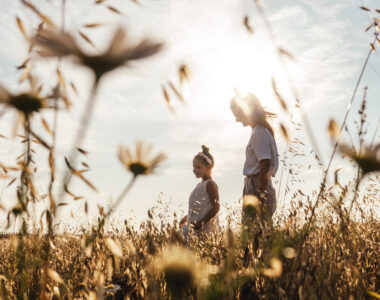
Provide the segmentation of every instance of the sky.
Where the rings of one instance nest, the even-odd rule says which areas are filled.
[[[146,37],[164,43],[163,50],[155,56],[116,70],[102,79],[97,96],[97,103],[89,132],[83,146],[90,154],[82,159],[92,167],[86,175],[101,191],[96,194],[80,181],[74,180],[70,189],[76,194],[83,195],[89,206],[90,219],[96,215],[98,205],[105,206],[117,196],[132,177],[117,159],[118,145],[133,147],[135,141],[140,140],[154,145],[154,153],[164,152],[168,158],[154,175],[139,178],[117,210],[120,218],[134,218],[138,221],[146,219],[148,209],[160,199],[180,216],[187,210],[188,197],[198,181],[192,173],[192,159],[205,143],[216,160],[212,178],[218,183],[221,204],[238,208],[243,186],[244,151],[251,131],[237,123],[229,109],[229,102],[237,89],[242,95],[253,92],[267,109],[279,114],[273,125],[281,160],[289,147],[279,131],[280,122],[287,127],[292,138],[296,138],[304,144],[296,143],[291,146],[305,154],[304,158],[288,152],[285,167],[281,166],[274,180],[278,195],[278,207],[286,206],[291,196],[284,191],[285,181],[295,190],[301,189],[307,194],[318,188],[323,174],[310,152],[311,146],[304,129],[294,130],[291,122],[302,123],[289,83],[289,77],[296,89],[318,145],[322,161],[326,164],[333,148],[326,129],[331,118],[341,124],[355,85],[373,39],[373,30],[363,32],[377,14],[360,10],[360,6],[379,8],[376,0],[327,1],[319,0],[265,1],[264,8],[276,37],[276,43],[296,57],[294,61],[285,57],[285,64],[281,64],[274,45],[253,1],[203,0],[140,0],[137,5],[134,1],[110,0],[101,5],[94,5],[94,1],[66,1],[65,30],[74,33],[84,49],[90,53],[95,53],[105,48],[117,27],[124,26],[132,44]],[[15,16],[19,16],[30,34],[39,24],[39,18],[18,1],[0,0],[3,8],[0,13],[0,83],[16,92],[23,90],[27,85],[17,83],[22,72],[16,69],[27,57],[28,45],[16,25]],[[58,176],[64,168],[63,157],[68,155],[93,79],[92,74],[86,69],[64,59],[61,63],[62,74],[69,81],[75,82],[80,95],[69,94],[73,105],[69,111],[62,112],[58,121]],[[364,86],[368,86],[367,99],[368,133],[367,142],[372,139],[380,114],[378,82],[380,75],[380,58],[378,52],[373,52],[347,122],[355,143],[357,112],[360,106]],[[0,140],[0,162],[11,163],[23,151],[18,139],[10,139],[15,115],[8,111],[0,119],[0,133],[9,138]],[[191,71],[191,78],[183,87],[186,103],[182,104],[172,93],[173,110],[168,109],[161,90],[170,80],[178,87],[178,67],[185,63]],[[56,84],[55,71],[57,60],[37,60],[32,71],[48,88]],[[35,183],[41,194],[46,193],[46,181],[48,177],[47,152],[37,145],[35,158],[39,169],[35,176]],[[61,0],[30,1],[59,26],[61,18]],[[78,220],[83,214],[83,201],[76,201],[62,209],[58,219],[71,223],[70,210]],[[7,188],[9,179],[0,182],[1,204],[8,208],[13,206],[16,184]],[[289,107],[289,113],[282,112],[271,85],[272,76]],[[337,158],[332,169],[352,170],[347,162]],[[49,137],[42,129],[40,116],[35,116],[32,126],[44,136]],[[96,50],[77,35],[79,29],[95,43]],[[245,15],[254,31],[253,35],[248,32],[243,23]],[[89,23],[103,23],[101,27],[89,29],[82,26]],[[41,113],[48,122],[52,122],[52,115],[49,111]],[[105,6],[110,4],[122,12],[117,15]],[[342,172],[345,179],[349,180],[352,172]],[[40,211],[45,204],[42,200],[38,205]],[[375,141],[380,141],[378,132]]]

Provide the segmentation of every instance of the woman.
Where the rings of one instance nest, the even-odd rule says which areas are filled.
[[[269,221],[276,209],[276,200],[275,191],[272,185],[271,177],[274,177],[278,168],[278,153],[273,130],[266,118],[273,118],[275,114],[265,111],[257,98],[253,94],[249,93],[244,99],[238,95],[231,100],[231,109],[236,118],[236,122],[241,122],[243,126],[250,126],[252,129],[251,137],[246,148],[246,158],[243,173],[245,177],[243,193],[243,198],[248,195],[255,195],[259,201],[262,216]],[[243,208],[243,223],[246,216]]]

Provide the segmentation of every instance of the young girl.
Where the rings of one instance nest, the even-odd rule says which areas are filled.
[[[202,181],[196,185],[189,198],[189,206],[188,215],[183,218],[180,223],[185,239],[188,240],[190,231],[196,234],[205,233],[209,233],[215,230],[219,224],[217,214],[219,210],[219,197],[217,184],[212,180],[211,173],[214,163],[214,159],[206,146],[202,145],[202,152],[200,152],[193,158],[193,171],[196,177],[202,179]]]

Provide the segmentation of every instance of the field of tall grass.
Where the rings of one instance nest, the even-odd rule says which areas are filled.
[[[380,286],[379,274],[380,222],[372,220],[364,222],[337,223],[326,217],[322,226],[314,225],[306,229],[290,222],[282,226],[274,226],[269,235],[261,236],[249,244],[249,259],[245,260],[244,233],[236,226],[222,229],[220,233],[198,241],[193,241],[190,250],[179,233],[178,222],[167,223],[153,213],[150,218],[138,228],[131,227],[127,223],[116,232],[104,232],[99,228],[94,228],[92,232],[77,232],[73,234],[18,234],[3,236],[0,242],[1,263],[0,267],[1,295],[3,299],[99,299],[314,299],[376,299]]]
[[[380,144],[376,144],[375,136],[367,144],[366,95],[365,89],[357,123],[359,145],[342,143],[341,134],[346,128],[347,113],[341,125],[332,119],[327,129],[334,147],[328,165],[322,166],[314,136],[296,89],[289,79],[302,119],[302,126],[309,137],[316,160],[323,169],[320,188],[309,195],[308,191],[296,190],[290,197],[288,209],[274,218],[273,223],[262,222],[257,199],[243,198],[242,208],[254,221],[250,227],[241,226],[241,209],[228,211],[226,221],[217,233],[192,239],[188,244],[184,241],[179,224],[180,216],[172,215],[163,201],[158,201],[157,206],[148,210],[148,218],[138,226],[128,221],[113,224],[110,217],[128,194],[136,179],[153,173],[166,157],[161,153],[152,156],[152,147],[139,141],[133,150],[120,145],[118,155],[120,161],[132,178],[113,202],[98,209],[96,221],[86,228],[68,226],[59,228],[54,225],[61,208],[71,204],[65,197],[81,202],[81,197],[72,193],[70,187],[73,175],[94,191],[98,188],[85,176],[88,166],[79,163],[78,155],[87,153],[82,147],[96,105],[97,91],[104,75],[133,61],[138,61],[160,53],[163,43],[146,38],[132,45],[126,42],[125,29],[118,28],[105,51],[97,54],[90,54],[83,50],[74,33],[65,31],[65,0],[61,1],[62,24],[58,25],[33,3],[22,0],[23,8],[34,13],[40,21],[38,28],[26,28],[21,17],[16,17],[17,25],[30,47],[28,57],[19,67],[21,72],[20,83],[29,82],[30,89],[15,92],[0,84],[0,103],[4,110],[16,110],[18,122],[22,127],[14,132],[20,137],[26,150],[10,165],[0,162],[0,179],[5,180],[8,186],[17,185],[14,197],[16,204],[7,212],[6,229],[16,228],[13,233],[5,233],[0,236],[0,299],[380,299],[380,225],[379,214],[376,210],[380,197]],[[63,76],[59,66],[66,57],[92,71],[94,79],[79,127],[73,134],[73,148],[65,156],[66,172],[57,176],[56,132],[58,114],[71,106],[67,91],[76,92],[76,84]],[[34,175],[38,166],[34,160],[34,147],[37,143],[48,154],[49,176],[45,197],[49,202],[38,220],[33,219],[34,205],[41,197],[36,189]],[[33,67],[40,57],[57,60],[56,73],[57,85],[48,92],[33,74]],[[170,82],[162,88],[163,99],[168,105],[177,99],[183,101],[182,84],[189,79],[190,67],[184,64],[178,67],[178,86]],[[339,181],[339,170],[332,170],[332,159],[340,154],[351,160],[354,180],[346,183]],[[292,59],[292,55],[276,43],[274,31],[260,2],[256,0],[255,4],[268,29],[281,60]],[[54,117],[52,125],[42,119],[45,135],[34,130],[36,117],[43,110],[50,110]],[[374,30],[375,42],[370,44],[367,60],[363,66],[364,71],[379,39],[378,18],[374,18],[369,30]],[[295,153],[293,146],[299,142],[288,135],[291,129],[280,123],[281,133],[288,142],[288,153]],[[287,111],[290,104],[286,102],[272,80],[273,90],[283,110]],[[118,14],[118,9],[98,0],[93,3]],[[242,17],[242,25],[253,34],[248,17]],[[89,37],[78,30],[82,42],[93,44]],[[360,75],[351,100],[353,102],[361,79]],[[101,23],[86,24],[87,28],[102,27]],[[330,184],[327,179],[333,173],[336,180]],[[287,191],[289,183],[282,183]],[[372,9],[361,7],[365,12]]]

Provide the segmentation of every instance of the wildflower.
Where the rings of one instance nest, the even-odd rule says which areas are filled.
[[[138,141],[135,146],[135,153],[133,156],[130,151],[130,150],[122,146],[119,147],[119,151],[118,156],[120,160],[129,171],[132,172],[135,177],[139,175],[147,175],[153,173],[154,169],[167,157],[161,153],[157,155],[151,159],[147,159],[152,149],[152,145],[148,144],[149,145],[145,145],[140,141]]]
[[[28,115],[34,112],[37,112],[45,106],[45,99],[39,96],[38,91],[34,91],[32,90],[28,92],[24,92],[17,94],[13,94],[7,90],[4,86],[0,85],[0,103],[14,108],[25,115]]]
[[[257,208],[258,210],[260,206],[260,201],[257,196],[253,195],[247,195],[243,197],[243,213],[247,215],[248,216],[255,216],[256,212]]]
[[[141,59],[156,54],[161,48],[163,44],[154,42],[148,39],[144,39],[134,46],[129,45],[126,41],[126,34],[123,28],[118,28],[115,32],[107,49],[104,53],[97,55],[90,55],[85,53],[79,46],[72,35],[67,33],[61,33],[49,30],[41,30],[35,38],[34,40],[36,45],[40,47],[38,53],[44,57],[52,57],[56,56],[60,57],[65,56],[74,56],[77,63],[82,64],[92,69],[95,74],[97,81],[105,74],[123,65],[127,65],[129,61]]]
[[[349,147],[345,145],[340,145],[340,149],[342,153],[348,156],[354,160],[358,165],[363,172],[363,176],[371,172],[376,172],[380,171],[380,143],[373,147],[369,147],[365,146],[363,150],[358,154]]]
[[[117,291],[121,290],[121,289],[120,285],[116,284],[110,284],[104,287],[104,291],[107,293],[115,294]]]
[[[156,256],[153,263],[154,270],[157,276],[164,278],[168,289],[174,297],[184,296],[189,289],[193,288],[200,276],[198,271],[199,269],[197,262],[193,254],[188,249],[183,247],[171,246],[163,251],[160,255]]]
[[[249,207],[253,207],[251,208],[257,207],[260,203],[259,199],[254,195],[247,195],[243,197],[243,207],[247,208]]]

